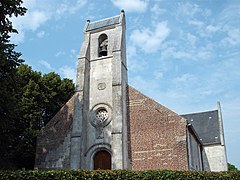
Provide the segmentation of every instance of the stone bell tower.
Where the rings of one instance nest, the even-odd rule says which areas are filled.
[[[70,164],[71,169],[125,169],[130,168],[128,151],[127,104],[127,93],[126,95],[127,83],[126,50],[125,35],[125,16],[123,10],[120,15],[94,22],[87,21],[84,30],[84,38],[78,59],[77,77],[76,86],[76,91],[74,99],[74,109],[72,130],[71,137]]]

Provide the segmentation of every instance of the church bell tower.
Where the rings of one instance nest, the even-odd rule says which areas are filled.
[[[78,60],[76,90],[74,101],[74,107],[73,122],[71,136],[70,165],[71,169],[126,169],[130,168],[130,164],[128,150],[128,135],[127,100],[127,67],[126,63],[125,22],[125,16],[123,10],[120,15],[94,22],[87,21],[84,30],[84,37]]]

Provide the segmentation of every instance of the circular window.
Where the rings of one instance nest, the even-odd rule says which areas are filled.
[[[100,103],[102,104],[98,104],[94,106],[90,112],[90,122],[93,126],[97,128],[101,127],[105,127],[106,126],[111,122],[112,114],[112,110],[110,106],[106,104]]]
[[[108,113],[106,109],[101,109],[97,110],[95,118],[96,118],[98,124],[99,122],[100,124],[104,122],[108,119]]]

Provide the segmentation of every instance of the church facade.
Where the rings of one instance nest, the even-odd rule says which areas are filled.
[[[159,169],[190,170],[219,171],[227,171],[227,162],[222,119],[220,104],[216,110],[198,113],[179,115],[138,91],[128,84],[126,53],[126,44],[125,33],[126,29],[124,12],[122,11],[120,15],[94,22],[87,21],[84,30],[84,37],[78,60],[76,87],[74,96],[68,101],[47,125],[42,129],[40,134],[37,139],[36,159],[35,166],[36,169],[130,169],[136,170]]]

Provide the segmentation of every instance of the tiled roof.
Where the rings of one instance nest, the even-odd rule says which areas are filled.
[[[219,120],[218,114],[218,110],[213,110],[215,111],[211,111],[196,113],[182,115],[183,117],[187,119],[188,123],[193,125],[194,128],[203,144],[204,145],[212,144],[221,143],[220,137]]]

